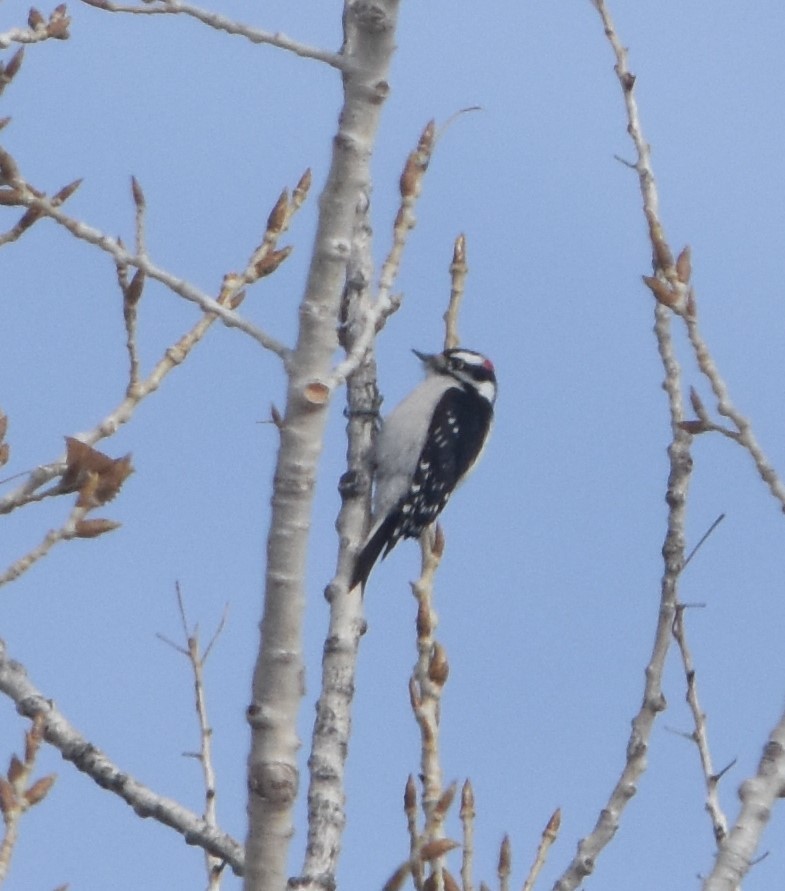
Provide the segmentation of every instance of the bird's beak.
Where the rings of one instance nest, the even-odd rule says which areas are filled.
[[[423,363],[429,370],[436,370],[440,368],[442,363],[442,354],[429,354],[423,353],[415,349],[411,350]]]

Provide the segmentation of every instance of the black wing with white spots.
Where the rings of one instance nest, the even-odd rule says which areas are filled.
[[[391,511],[367,543],[358,558],[351,586],[365,581],[370,570],[380,555],[385,557],[401,538],[419,537],[426,527],[436,520],[458,484],[471,468],[482,450],[491,421],[492,407],[487,401],[460,387],[450,387],[443,395],[437,406],[409,489],[396,508]]]
[[[490,423],[492,409],[490,404],[460,387],[452,387],[445,392],[434,413],[426,440],[409,490],[396,511],[390,515],[396,517],[383,555],[388,554],[400,538],[419,537],[425,528],[436,520],[458,484],[471,468],[481,452]]]

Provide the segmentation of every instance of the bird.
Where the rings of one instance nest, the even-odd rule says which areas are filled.
[[[376,441],[374,457],[374,502],[370,528],[357,557],[351,579],[350,591],[359,585],[363,592],[371,571],[380,556],[384,558],[402,538],[416,538],[437,519],[454,491],[474,467],[483,451],[492,425],[497,391],[496,373],[492,361],[481,353],[458,346],[434,355],[412,350],[425,366],[426,378],[384,419]]]

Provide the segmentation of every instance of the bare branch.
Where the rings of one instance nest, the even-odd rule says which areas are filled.
[[[694,729],[690,737],[698,749],[706,790],[706,809],[711,819],[714,838],[719,845],[726,836],[728,829],[727,819],[719,802],[718,789],[720,775],[714,769],[709,744],[706,716],[701,707],[698,693],[695,667],[687,641],[684,620],[685,605],[681,604],[677,607],[673,623],[673,635],[678,645],[687,682],[686,699],[693,717]]]
[[[234,872],[240,876],[243,872],[243,851],[241,846],[229,836],[208,825],[205,820],[174,801],[157,794],[122,770],[72,726],[50,698],[41,693],[28,678],[22,665],[8,657],[4,644],[0,641],[0,691],[16,703],[17,710],[21,715],[42,721],[44,739],[60,751],[64,759],[71,762],[100,786],[119,796],[141,817],[150,817],[180,833],[186,842],[200,847],[229,864]]]
[[[460,308],[465,288],[465,280],[468,273],[468,266],[466,260],[466,240],[465,235],[461,234],[455,239],[453,258],[450,266],[451,282],[451,294],[449,304],[443,318],[445,323],[445,335],[444,346],[445,350],[455,348],[460,345],[460,337],[457,326]]]
[[[778,799],[785,797],[785,714],[771,733],[763,752],[756,775],[746,780],[740,787],[741,810],[729,833],[720,844],[713,870],[703,883],[703,891],[737,891],[744,877],[753,863],[755,853]]]
[[[203,816],[206,824],[213,829],[217,829],[217,787],[212,755],[212,729],[208,720],[204,681],[204,665],[211,649],[224,627],[226,618],[226,609],[206,649],[201,653],[197,626],[189,628],[182,591],[178,581],[175,587],[185,646],[176,645],[159,635],[164,640],[188,658],[194,681],[195,704],[200,731],[200,750],[196,757],[202,768],[205,791],[205,807]],[[205,862],[208,880],[208,891],[218,891],[224,860],[205,850]]]
[[[385,323],[388,317],[398,309],[402,300],[391,292],[400,267],[400,263],[409,233],[416,223],[414,208],[421,192],[423,179],[432,155],[435,137],[435,123],[430,120],[421,134],[417,146],[409,155],[400,178],[401,201],[393,227],[393,242],[381,269],[377,299],[373,305],[366,306],[347,322],[359,326],[357,332],[353,334],[351,350],[333,371],[329,384],[332,389],[338,387],[355,371],[376,335]]]
[[[535,859],[531,867],[528,875],[524,883],[522,891],[532,891],[541,870],[545,863],[550,848],[558,836],[561,822],[561,811],[557,808],[550,818],[543,832],[536,854]]]
[[[241,36],[256,44],[266,44],[286,50],[298,56],[323,62],[339,70],[344,70],[347,66],[347,61],[341,54],[306,45],[294,40],[279,32],[275,33],[269,32],[231,20],[213,11],[205,10],[177,0],[153,0],[141,6],[120,4],[107,0],[81,0],[86,4],[105,11],[143,15],[182,14],[196,19],[212,28],[234,35]]]
[[[467,779],[464,783],[461,796],[460,816],[463,837],[461,874],[462,880],[462,891],[473,891],[474,824],[476,815],[474,794],[471,782]]]
[[[627,746],[626,761],[620,777],[592,832],[579,843],[578,850],[570,865],[554,885],[554,891],[574,891],[593,870],[597,857],[614,836],[627,803],[636,792],[638,780],[646,769],[648,741],[657,715],[666,705],[662,690],[662,675],[671,637],[671,627],[676,608],[678,579],[684,564],[684,552],[687,492],[691,478],[692,460],[690,453],[691,435],[683,429],[684,407],[681,392],[681,369],[674,350],[670,322],[671,311],[659,300],[655,305],[655,336],[665,375],[663,385],[668,401],[672,439],[668,449],[670,467],[665,499],[668,506],[667,529],[663,546],[664,570],[661,582],[660,607],[651,656],[647,666],[642,704],[632,723],[632,732]],[[651,162],[649,147],[644,138],[633,90],[635,78],[627,66],[627,53],[619,38],[603,0],[591,0],[601,17],[606,35],[616,58],[615,70],[622,90],[628,117],[628,131],[636,149],[637,159],[634,168],[637,172],[652,246],[655,268],[667,270],[677,285],[678,273],[664,237],[658,213],[658,198]]]
[[[187,282],[156,266],[145,256],[127,251],[120,241],[110,237],[98,230],[70,217],[57,208],[47,197],[39,197],[26,188],[20,195],[19,203],[36,209],[62,226],[75,237],[94,245],[110,255],[117,263],[139,269],[149,278],[158,281],[183,298],[198,305],[202,310],[218,317],[227,327],[236,328],[248,334],[263,346],[286,361],[291,353],[287,347],[224,305]]]

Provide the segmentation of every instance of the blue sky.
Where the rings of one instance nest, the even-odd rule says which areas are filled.
[[[638,708],[658,609],[668,428],[649,294],[639,281],[651,264],[636,178],[613,156],[632,157],[610,50],[590,2],[430,3],[402,5],[398,43],[374,161],[374,218],[377,258],[388,246],[400,169],[425,122],[480,104],[446,130],[433,159],[398,283],[405,301],[378,341],[380,382],[389,408],[419,379],[411,348],[438,349],[454,236],[467,233],[470,273],[461,324],[464,344],[493,356],[500,381],[497,422],[482,464],[443,515],[448,548],[439,575],[439,636],[452,665],[442,712],[445,779],[472,777],[477,798],[477,873],[491,883],[502,834],[513,838],[514,878],[521,885],[547,817],[560,805],[563,826],[538,887],[549,888],[597,817],[623,764],[630,720]],[[255,650],[275,436],[263,421],[284,395],[279,363],[241,333],[218,328],[103,450],[134,455],[135,475],[104,513],[124,525],[104,539],[63,545],[0,596],[0,634],[35,682],[89,738],[138,779],[196,809],[202,807],[197,764],[180,756],[197,742],[187,664],[154,636],[178,634],[175,579],[206,638],[229,602],[228,625],[209,663],[207,690],[215,736],[220,824],[241,839],[244,834],[245,708]],[[128,176],[138,176],[148,200],[148,248],[154,261],[209,291],[247,260],[280,189],[312,167],[315,193],[285,239],[296,248],[286,265],[250,293],[242,312],[279,338],[292,338],[340,96],[338,77],[325,67],[176,18],[112,16],[74,4],[71,40],[29,47],[22,72],[2,97],[3,139],[31,183],[51,191],[84,175],[68,211],[130,242],[134,228]],[[630,58],[670,242],[691,245],[701,325],[739,408],[749,416],[774,466],[785,468],[785,417],[782,394],[785,252],[783,91],[785,19],[780,3],[618,2],[610,7]],[[722,804],[733,820],[737,785],[755,770],[765,738],[781,713],[785,684],[784,520],[743,453],[728,440],[703,435],[696,441],[687,535],[693,545],[721,512],[726,518],[682,577],[682,599],[706,605],[689,613],[688,627],[716,766],[739,759],[721,787]],[[65,436],[93,427],[122,397],[126,372],[121,305],[111,261],[43,222],[2,252],[3,320],[0,330],[0,406],[10,417],[11,474],[56,458]],[[348,826],[339,880],[344,889],[380,887],[408,850],[401,800],[406,776],[418,768],[417,730],[408,705],[407,682],[415,654],[410,581],[418,571],[418,549],[407,544],[375,571],[366,596],[369,630],[362,644],[348,784]],[[171,831],[142,820],[48,752],[39,769],[60,774],[49,800],[26,816],[7,888],[197,888],[202,860]],[[587,887],[612,891],[695,887],[714,857],[696,749],[674,732],[691,730],[675,650],[664,677],[669,708],[654,727],[648,772]],[[328,434],[314,518],[306,634],[307,686],[300,731],[309,739],[327,611],[321,593],[335,565],[336,482],[343,468],[343,421],[338,400]],[[224,2],[215,9],[328,49],[340,44],[340,4]],[[147,369],[195,319],[194,307],[150,285],[141,306],[140,345]],[[5,518],[0,553],[4,567],[65,517],[66,506],[55,502]],[[771,854],[750,873],[744,891],[778,887],[785,877],[784,818],[777,810],[763,844]],[[18,750],[24,727],[0,701],[0,758]],[[25,22],[27,6],[6,0],[0,30]],[[679,336],[686,381],[710,398]],[[305,831],[297,831],[291,870],[299,866]]]

